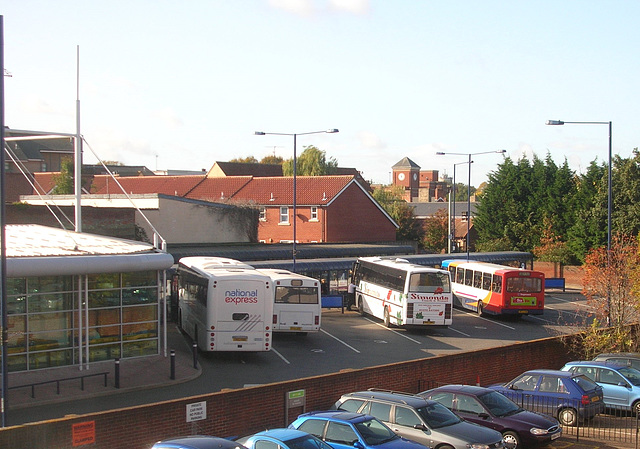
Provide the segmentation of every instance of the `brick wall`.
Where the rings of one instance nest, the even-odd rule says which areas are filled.
[[[396,230],[392,223],[376,205],[365,196],[361,189],[352,183],[347,189],[328,206],[327,217],[327,242],[361,242],[396,241]]]
[[[238,436],[270,428],[282,427],[293,421],[303,408],[291,410],[286,417],[285,396],[287,392],[304,388],[306,395],[306,411],[328,409],[342,393],[375,387],[416,393],[435,384],[456,383],[476,384],[478,378],[482,386],[507,381],[526,370],[536,368],[558,368],[577,356],[569,354],[559,338],[548,338],[535,341],[488,349],[422,359],[356,370],[344,370],[338,373],[209,394],[182,399],[100,413],[72,417],[0,429],[0,447],[13,449],[41,447],[62,449],[76,447],[84,447],[112,449],[148,448],[157,440],[183,435],[204,434],[227,437]],[[84,446],[74,446],[72,440],[72,425],[86,422],[95,422],[95,443]],[[190,423],[186,422],[186,406],[199,402],[206,402],[206,419]]]

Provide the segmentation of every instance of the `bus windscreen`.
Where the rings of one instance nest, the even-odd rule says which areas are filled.
[[[409,292],[426,293],[446,293],[450,292],[450,287],[449,276],[444,273],[425,272],[421,273],[413,273],[410,275]]]

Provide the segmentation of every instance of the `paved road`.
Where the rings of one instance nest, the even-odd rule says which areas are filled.
[[[60,402],[44,407],[33,407],[10,410],[9,423],[16,424],[56,418],[71,414],[83,414],[191,396],[209,392],[336,372],[348,368],[361,368],[463,351],[493,347],[519,341],[527,341],[572,332],[576,330],[566,325],[584,317],[588,309],[584,298],[576,293],[547,294],[547,307],[544,315],[539,317],[505,318],[484,318],[463,310],[454,310],[453,325],[447,328],[428,328],[424,330],[387,329],[377,320],[351,312],[342,313],[337,309],[323,311],[322,331],[304,336],[281,334],[274,336],[273,351],[265,353],[224,353],[200,354],[199,361],[203,374],[183,383],[168,383],[160,388],[136,389],[125,394],[105,394],[99,389],[100,396],[91,401],[85,399]],[[180,353],[186,365],[190,363],[191,342],[176,330],[172,323],[170,331],[168,347]]]

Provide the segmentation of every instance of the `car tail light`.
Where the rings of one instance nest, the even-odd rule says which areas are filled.
[[[319,318],[319,316],[315,316],[315,325],[319,325],[320,316]]]
[[[591,403],[590,399],[588,395],[582,395],[581,400],[581,404],[583,405],[587,405]]]

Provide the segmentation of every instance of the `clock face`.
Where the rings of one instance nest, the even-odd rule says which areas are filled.
[[[406,178],[405,177],[404,173],[399,173],[398,175],[398,179],[401,181],[402,181]]]
[[[413,175],[413,180],[416,181],[417,179],[417,175],[415,172]]]

